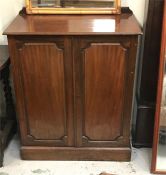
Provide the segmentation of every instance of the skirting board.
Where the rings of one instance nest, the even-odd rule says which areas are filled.
[[[130,161],[131,159],[131,149],[129,148],[85,148],[63,147],[59,148],[55,147],[49,147],[29,146],[24,146],[22,147],[21,148],[21,155],[22,159],[27,160],[86,160],[93,161],[91,160],[104,161]]]

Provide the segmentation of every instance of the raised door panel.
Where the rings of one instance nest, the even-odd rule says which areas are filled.
[[[85,70],[84,68],[85,74],[85,86],[84,84],[85,92],[85,98],[84,129],[85,135],[92,140],[114,140],[122,135],[121,131],[122,127],[121,124],[122,120],[123,102],[124,102],[123,93],[124,88],[123,87],[125,79],[125,51],[119,44],[115,45],[108,43],[102,44],[92,43],[90,47],[85,50],[85,56],[84,60]]]
[[[99,38],[91,41],[85,40],[82,39],[78,47],[80,51],[79,55],[75,54],[75,63],[77,66],[75,78],[76,78],[76,88],[75,94],[77,103],[76,104],[77,132],[78,130],[77,141],[77,146],[103,146],[105,147],[110,146],[129,146],[130,128],[131,106],[132,103],[131,100],[133,83],[129,85],[129,78],[132,78],[134,73],[134,69],[129,66],[130,48],[131,44],[130,41],[126,40],[119,42],[109,39],[103,39]],[[129,108],[127,112],[126,110],[127,106]],[[129,100],[127,95],[129,94]],[[131,60],[131,65],[133,62]],[[131,101],[129,103],[127,101]]]
[[[33,40],[21,41],[17,42],[17,62],[14,66],[19,69],[19,75],[14,76],[20,76],[20,82],[18,85],[18,90],[20,94],[17,101],[21,100],[22,104],[18,107],[24,109],[23,113],[19,113],[19,117],[21,128],[21,132],[23,143],[33,145],[69,146],[73,145],[72,114],[71,108],[72,102],[72,93],[70,92],[72,88],[72,69],[68,67],[71,66],[72,68],[72,60],[70,52],[65,49],[65,43],[70,49],[70,42],[65,40],[55,39],[55,41],[45,41]]]

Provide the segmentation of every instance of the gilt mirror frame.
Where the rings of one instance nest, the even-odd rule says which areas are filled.
[[[103,8],[95,7],[95,4],[94,7],[82,8],[74,7],[70,8],[58,7],[59,8],[53,7],[37,7],[33,7],[32,4],[32,0],[26,0],[26,10],[27,14],[120,14],[121,12],[121,0],[114,0],[113,2],[115,3],[114,7],[105,7]],[[104,0],[107,2],[112,1],[110,0]]]
[[[161,138],[159,134],[160,130],[162,127],[161,122],[163,125],[161,116],[161,110],[164,105],[165,108],[165,103],[166,95],[163,86],[165,87],[164,80],[165,75],[166,77],[166,0],[165,0],[164,7],[163,25],[162,30],[162,34],[161,49],[160,53],[159,70],[158,82],[157,95],[156,109],[155,118],[154,133],[153,144],[152,157],[151,172],[155,174],[166,174],[166,167],[163,169],[157,167],[157,162],[159,147],[160,140]],[[166,117],[165,115],[164,113],[164,117]],[[164,143],[165,147],[166,149],[166,146]],[[163,101],[164,98],[164,103]],[[165,159],[166,161],[166,156]]]

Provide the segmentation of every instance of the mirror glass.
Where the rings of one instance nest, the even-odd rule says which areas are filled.
[[[166,171],[166,48],[165,46],[164,68],[164,72],[162,88],[163,88],[162,91],[161,105],[160,110],[160,116],[159,121],[160,119],[159,129],[158,146],[157,152],[157,156],[156,169],[159,171]]]
[[[40,8],[115,8],[116,5],[115,0],[32,0],[32,7],[35,8],[35,7]]]

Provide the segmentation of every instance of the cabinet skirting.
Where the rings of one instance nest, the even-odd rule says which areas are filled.
[[[22,159],[27,160],[87,160],[92,161],[92,160],[111,161],[130,161],[131,157],[131,148],[127,147],[117,148],[91,148],[87,147],[87,148],[63,147],[49,147],[31,146],[25,146],[21,147],[21,155]]]

